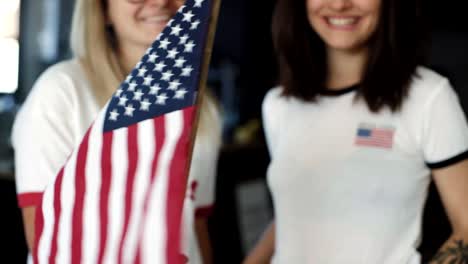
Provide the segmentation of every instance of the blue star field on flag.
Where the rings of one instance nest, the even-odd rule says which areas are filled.
[[[107,107],[106,120],[104,124],[104,132],[129,126],[144,120],[159,116],[194,105],[196,100],[206,39],[211,8],[208,0],[187,0],[186,4],[181,7],[173,19],[169,21],[168,25],[148,50],[136,67],[127,77],[114,94]]]

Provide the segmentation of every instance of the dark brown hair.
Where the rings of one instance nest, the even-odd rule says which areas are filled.
[[[357,93],[357,99],[363,99],[373,113],[387,107],[393,111],[399,110],[408,93],[411,80],[415,73],[416,67],[424,62],[424,33],[418,0],[382,0],[380,19],[376,30],[369,40],[369,56]],[[315,102],[318,95],[326,89],[327,71],[326,50],[324,42],[312,28],[307,17],[306,0],[278,0],[273,19],[273,37],[276,53],[278,57],[280,76],[280,83],[284,88],[283,95],[296,97],[308,101]]]

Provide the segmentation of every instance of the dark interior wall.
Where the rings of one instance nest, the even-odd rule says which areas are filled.
[[[21,0],[20,25],[20,62],[18,86],[18,90],[15,95],[17,103],[22,103],[29,92],[38,76],[49,66],[70,56],[69,45],[69,34],[74,0]]]

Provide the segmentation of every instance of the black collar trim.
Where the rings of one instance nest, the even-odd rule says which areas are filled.
[[[359,84],[356,84],[351,86],[339,89],[331,90],[326,90],[321,92],[320,94],[326,96],[339,96],[350,93],[358,89],[359,88]]]

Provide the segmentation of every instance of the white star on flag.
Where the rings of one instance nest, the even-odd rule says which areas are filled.
[[[194,41],[192,41],[188,42],[186,45],[185,43],[185,47],[184,52],[190,53],[193,52],[193,49],[196,45],[192,42]]]
[[[116,109],[114,109],[110,112],[110,116],[109,119],[113,121],[117,121],[119,115],[120,115]]]
[[[175,61],[174,67],[181,68],[182,68],[186,61],[183,57],[180,57],[176,60]]]
[[[133,116],[133,112],[134,114],[135,109],[132,104],[129,104],[126,108],[125,106],[125,111],[124,115],[127,116]]]
[[[138,70],[138,75],[137,76],[143,77],[147,71],[146,67],[144,67]]]
[[[158,96],[157,97],[156,104],[163,105],[165,104],[167,99],[168,99],[167,95],[164,93]]]
[[[190,77],[191,73],[193,70],[194,69],[190,66],[188,66],[182,69],[182,71],[181,76],[188,77]]]
[[[179,35],[182,30],[182,29],[179,24],[171,28],[171,32],[170,35],[172,35],[179,36]]]
[[[142,97],[144,94],[141,89],[138,89],[135,93],[134,91],[134,95],[133,100],[137,101],[141,101]]]
[[[170,90],[177,90],[178,88],[181,84],[179,81],[180,80],[175,80],[169,83],[170,84],[168,88]]]
[[[149,94],[152,95],[157,95],[158,93],[161,89],[162,88],[158,85],[160,84],[154,84],[154,85],[150,87],[150,91]]]
[[[148,99],[144,99],[141,103],[140,106],[140,110],[143,111],[149,111],[150,105],[151,107],[151,101],[150,103]]]
[[[119,98],[119,102],[118,105],[121,106],[125,106],[127,101],[128,101],[128,97],[127,99],[126,95],[123,95],[123,96]]]
[[[188,92],[184,89],[179,89],[181,90],[177,90],[175,93],[174,98],[177,99],[184,99],[185,95]]]
[[[187,34],[183,35],[185,36],[180,37],[180,39],[179,44],[181,45],[186,44],[187,40],[189,39],[189,35]]]
[[[191,22],[191,20],[194,15],[192,11],[191,10],[189,11],[188,12],[183,14],[184,17],[182,21]]]
[[[159,57],[156,52],[154,52],[150,54],[148,60],[150,62],[154,63],[157,58]]]
[[[160,41],[160,45],[159,48],[163,49],[167,49],[168,47],[171,43],[168,38],[164,38],[166,39]]]
[[[114,96],[116,97],[120,97],[123,92],[122,88],[119,88],[116,92]]]
[[[136,86],[137,88],[137,83],[134,81],[132,81],[129,85],[129,86],[128,90],[131,91],[135,91]]]
[[[167,58],[170,59],[175,59],[176,57],[179,53],[177,50],[177,48],[173,48],[173,49],[168,51],[168,53]]]
[[[151,85],[151,82],[155,79],[150,75],[148,75],[148,76],[144,78],[144,81],[143,85],[147,85],[147,86]]]
[[[171,73],[173,72],[169,70],[170,71],[167,71],[163,73],[162,72],[162,76],[161,80],[166,81],[170,81],[171,77],[175,74]]]
[[[191,27],[190,30],[194,30],[197,29],[199,24],[200,24],[200,20],[197,20],[191,23]]]
[[[195,0],[195,4],[194,7],[202,7],[202,4],[204,0]]]
[[[160,72],[164,71],[163,70],[166,66],[163,61],[159,62],[161,63],[155,64],[155,69],[153,70]]]

